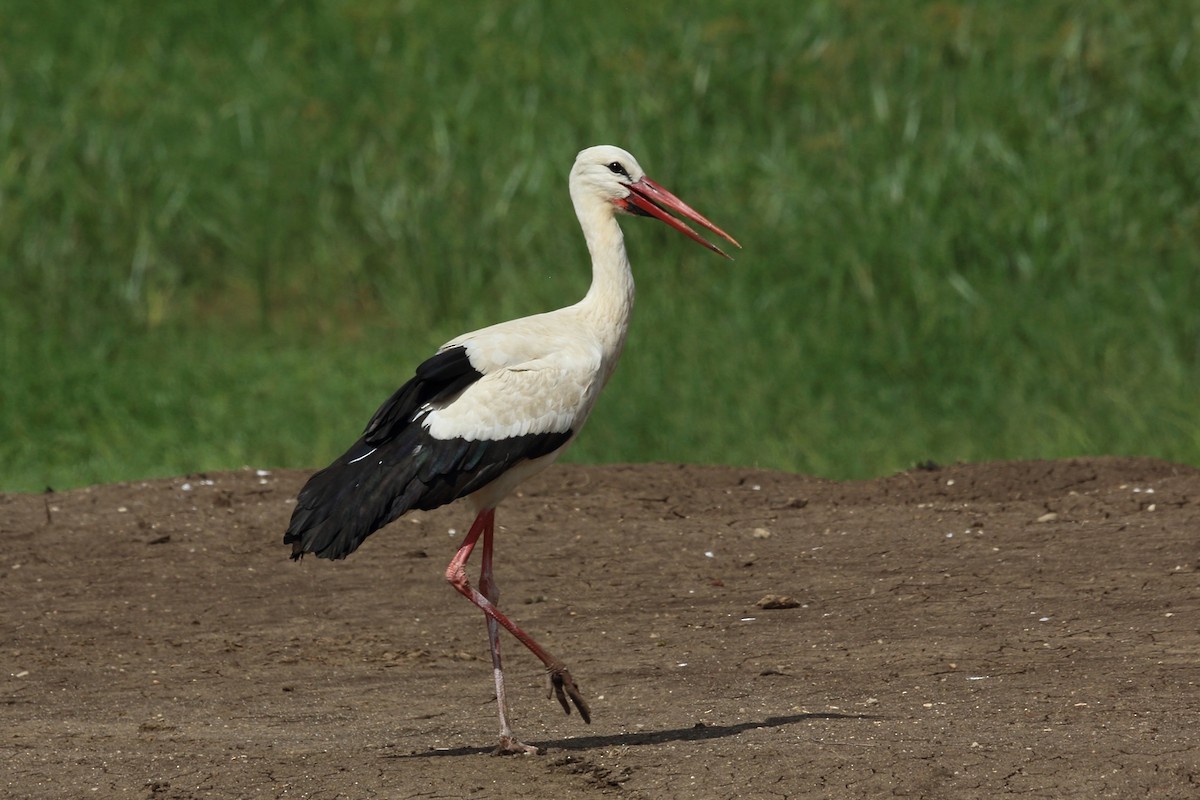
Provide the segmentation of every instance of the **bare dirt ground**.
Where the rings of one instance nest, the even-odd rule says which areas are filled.
[[[471,516],[462,508],[415,514],[376,534],[347,562],[289,561],[280,537],[304,474],[245,471],[44,494],[0,496],[0,698],[0,796],[20,798],[817,798],[1197,798],[1200,783],[1200,470],[1149,460],[1097,459],[953,466],[846,484],[766,471],[659,465],[555,468],[500,507],[497,558],[503,608],[571,668],[593,709],[590,727],[549,699],[541,666],[511,639],[504,640],[517,732],[546,751],[541,756],[492,758],[496,726],[484,620],[441,576]],[[767,595],[791,596],[793,608],[760,608]]]

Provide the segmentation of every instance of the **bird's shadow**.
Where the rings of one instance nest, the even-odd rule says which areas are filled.
[[[734,736],[748,730],[779,727],[814,720],[866,720],[875,719],[871,715],[831,713],[810,713],[768,717],[764,720],[725,725],[707,725],[702,722],[690,727],[605,735],[574,737],[534,743],[544,752],[553,750],[577,751],[617,746],[635,746],[708,740]],[[459,747],[444,749],[435,749],[404,754],[388,754],[387,758],[424,758],[489,754],[493,752],[492,747]]]

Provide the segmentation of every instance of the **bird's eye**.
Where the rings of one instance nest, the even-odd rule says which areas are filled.
[[[614,161],[607,165],[608,169],[615,174],[623,175],[628,178],[629,176],[628,172],[620,162]]]

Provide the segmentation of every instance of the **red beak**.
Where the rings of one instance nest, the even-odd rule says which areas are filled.
[[[723,256],[732,259],[729,255],[706,239],[684,222],[668,214],[664,209],[673,211],[719,236],[740,248],[740,244],[732,237],[667,190],[647,177],[629,185],[631,193],[624,201],[623,208],[632,213],[654,217],[695,241]]]

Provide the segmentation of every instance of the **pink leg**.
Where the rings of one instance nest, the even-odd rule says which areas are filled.
[[[494,522],[494,509],[483,509],[477,516],[468,534],[446,570],[446,578],[457,590],[486,614],[488,622],[489,638],[496,684],[501,726],[499,752],[536,752],[536,749],[522,744],[513,738],[507,718],[507,706],[504,691],[499,645],[498,626],[502,626],[513,635],[545,665],[550,675],[554,692],[565,711],[570,714],[569,697],[586,723],[590,721],[590,711],[573,679],[563,663],[549,654],[496,607],[498,592],[494,579],[492,568]],[[480,585],[487,596],[471,586],[465,571],[465,566],[481,534],[484,541],[484,551]]]
[[[498,753],[526,753],[537,754],[538,748],[520,743],[514,736],[508,718],[509,712],[504,685],[499,638],[499,624],[493,617],[485,615],[487,623],[489,642],[492,660],[500,722],[499,744]],[[499,603],[499,587],[495,581],[493,572],[494,532],[490,519],[483,529],[483,548],[479,587],[480,592],[494,608]]]

